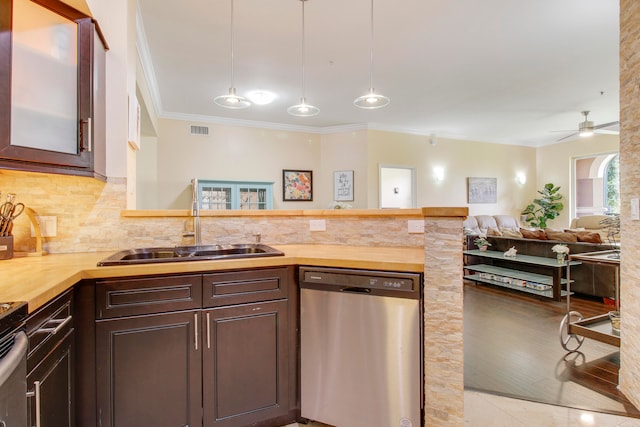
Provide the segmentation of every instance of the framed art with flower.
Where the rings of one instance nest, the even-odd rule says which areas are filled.
[[[312,171],[308,170],[289,170],[285,169],[283,172],[283,201],[313,201],[312,182]]]

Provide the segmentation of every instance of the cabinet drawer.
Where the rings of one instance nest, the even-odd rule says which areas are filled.
[[[276,268],[274,269],[260,269],[245,271],[235,271],[207,274],[203,277],[204,292],[203,303],[205,307],[213,307],[288,298],[288,268]]]
[[[67,291],[31,315],[26,321],[27,333],[29,341],[29,349],[27,363],[28,372],[38,365],[73,328],[73,318],[72,295],[70,291]]]
[[[96,319],[102,319],[145,314],[159,313],[189,309],[200,308],[202,303],[202,275],[196,275],[155,278],[106,280],[96,282]]]

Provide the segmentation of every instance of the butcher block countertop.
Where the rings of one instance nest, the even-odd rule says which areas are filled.
[[[116,252],[77,253],[71,254],[52,254],[39,257],[26,257],[0,261],[2,276],[0,284],[0,302],[27,301],[29,305],[29,313],[34,311],[81,280],[118,277],[200,272],[231,269],[244,269],[293,265],[305,265],[415,272],[422,272],[424,268],[424,249],[420,247],[372,247],[329,245],[270,245],[284,252],[284,256],[244,259],[147,264],[122,266],[97,267],[97,262]]]

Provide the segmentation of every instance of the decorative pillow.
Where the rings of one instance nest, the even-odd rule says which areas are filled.
[[[565,242],[577,242],[578,240],[577,235],[573,233],[567,233],[560,231],[548,229],[544,229],[548,240],[558,241]]]
[[[566,229],[565,231],[572,234],[576,235],[578,242],[597,243],[599,244],[603,242],[601,234],[597,232],[592,232],[576,229]]]
[[[599,243],[603,243],[602,239],[600,234],[596,232],[590,232],[582,231],[584,232],[579,232],[575,233],[577,237],[578,242]]]
[[[524,228],[520,228],[520,232],[524,238],[533,239],[543,240],[547,240],[547,237],[544,231],[544,230],[539,229],[533,230],[528,230]]]
[[[516,230],[514,230],[510,228],[501,228],[500,230],[502,234],[503,237],[521,238],[523,237],[522,233]]]
[[[502,234],[500,230],[496,228],[490,227],[492,228],[488,228],[486,234],[488,236],[502,236]]]

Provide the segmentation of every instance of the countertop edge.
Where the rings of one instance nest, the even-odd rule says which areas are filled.
[[[28,301],[30,314],[35,311],[82,280],[95,280],[122,277],[130,277],[169,274],[200,273],[211,271],[302,265],[414,272],[424,272],[424,249],[420,247],[366,247],[331,245],[272,245],[284,252],[284,256],[245,259],[148,264],[124,266],[97,267],[97,262],[112,253],[60,254],[16,262],[10,265],[9,283],[0,286],[0,301]]]

